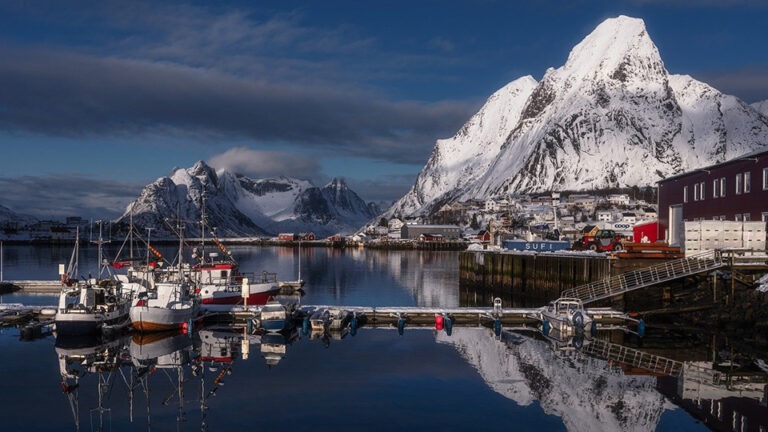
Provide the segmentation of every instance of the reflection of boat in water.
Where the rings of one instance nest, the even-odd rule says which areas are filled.
[[[261,353],[268,367],[276,366],[286,354],[287,350],[287,345],[292,343],[299,338],[297,328],[290,328],[292,329],[277,333],[270,333],[264,334],[261,338],[261,345],[260,347]]]

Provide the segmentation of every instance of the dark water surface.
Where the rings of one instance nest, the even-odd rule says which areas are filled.
[[[360,329],[357,333],[314,338],[298,330],[280,335],[277,341],[260,335],[243,336],[240,330],[207,327],[190,335],[168,334],[150,337],[128,336],[113,342],[56,340],[51,336],[31,342],[20,342],[18,328],[0,330],[0,431],[51,430],[193,430],[230,431],[249,430],[387,430],[492,431],[603,430],[654,431],[708,430],[692,414],[673,403],[679,381],[623,369],[602,359],[578,352],[557,350],[551,342],[531,334],[509,333],[498,339],[489,328],[454,328],[451,335],[431,329],[407,329],[401,337],[395,329]],[[457,253],[314,249],[302,250],[302,276],[307,282],[303,304],[434,306],[459,307]],[[5,246],[5,279],[56,279],[58,264],[68,260],[70,248]],[[295,249],[232,247],[243,271],[272,271],[282,279],[295,279],[298,253]],[[699,402],[738,396],[718,388],[682,392],[676,404],[698,395]],[[54,296],[5,295],[2,301],[32,304],[54,304]],[[720,408],[729,426],[737,416],[742,430],[760,430],[758,422],[744,420],[748,415]],[[81,272],[95,271],[96,251],[90,248],[82,250]],[[747,409],[763,409],[753,391]],[[613,342],[634,341],[620,334],[607,337]]]

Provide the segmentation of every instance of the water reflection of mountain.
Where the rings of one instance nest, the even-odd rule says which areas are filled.
[[[468,362],[473,365],[490,387],[500,394],[526,407],[537,399],[545,413],[560,416],[569,431],[654,431],[662,413],[673,406],[656,390],[656,379],[648,376],[625,376],[621,372],[611,368],[606,361],[579,355],[563,355],[553,350],[548,342],[522,336],[504,341],[491,337],[491,332],[485,329],[455,328],[451,337],[439,332],[437,342],[454,345]]]

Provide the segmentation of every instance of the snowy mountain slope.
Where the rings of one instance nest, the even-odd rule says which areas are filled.
[[[36,223],[37,219],[31,216],[17,213],[10,209],[4,206],[0,205],[0,225],[10,224],[22,226]]]
[[[454,345],[466,360],[473,365],[484,380],[493,390],[525,407],[537,399],[545,413],[560,417],[569,431],[655,431],[662,413],[671,406],[660,393],[655,390],[655,378],[645,376],[627,376],[612,372],[607,362],[582,355],[556,354],[547,342],[521,336],[519,342],[511,346],[492,337],[490,331],[485,329],[455,328],[451,337],[442,332],[437,335],[437,342]]]
[[[463,172],[452,165],[432,162],[443,150],[439,140],[430,160],[419,175],[411,191],[388,210],[387,215],[431,214],[445,202],[553,190],[585,190],[598,188],[653,184],[659,179],[694,168],[723,161],[768,145],[768,119],[735,97],[725,95],[710,87],[687,76],[669,75],[656,47],[648,35],[643,20],[621,16],[605,21],[573,48],[565,64],[557,69],[548,69],[543,77],[528,94],[521,109],[517,100],[510,106],[513,111],[521,110],[516,125],[495,126],[497,135],[507,135],[498,151],[488,150],[493,156]],[[489,131],[463,138],[463,154],[471,154],[485,142]],[[447,182],[451,186],[435,187],[441,180],[457,177],[467,180]],[[472,120],[461,130],[470,131]]]
[[[510,83],[493,94],[476,114],[451,138],[438,140],[432,153],[425,167],[419,175],[413,187],[399,204],[401,207],[415,209],[431,201],[450,201],[455,193],[478,179],[479,175],[485,172],[496,158],[508,135],[517,124],[525,102],[537,84],[533,77],[525,76]]]
[[[758,102],[751,104],[752,107],[760,113],[765,116],[768,117],[768,100],[763,100],[765,101]]]
[[[188,169],[174,169],[168,177],[162,177],[144,188],[137,200],[130,204],[118,222],[127,223],[133,211],[134,225],[154,228],[165,234],[171,234],[165,220],[176,219],[177,208],[183,220],[200,221],[203,190],[205,190],[206,218],[210,227],[216,227],[220,236],[253,236],[275,234],[281,231],[313,231],[316,235],[323,236],[339,232],[351,232],[375,215],[371,208],[351,190],[342,179],[334,179],[321,189],[308,181],[284,177],[267,179],[253,179],[225,170],[216,172],[204,162],[200,161]],[[188,235],[199,235],[199,227],[188,227]]]

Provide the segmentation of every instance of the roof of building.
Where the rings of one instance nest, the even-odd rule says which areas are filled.
[[[657,184],[663,183],[669,181],[704,172],[708,173],[710,170],[741,161],[762,156],[768,155],[768,149],[764,149],[760,150],[757,150],[720,163],[707,166],[682,173],[659,180]]]
[[[413,228],[418,228],[439,229],[458,229],[459,227],[460,226],[452,225],[437,225],[407,224],[408,225],[404,225],[404,227]]]

